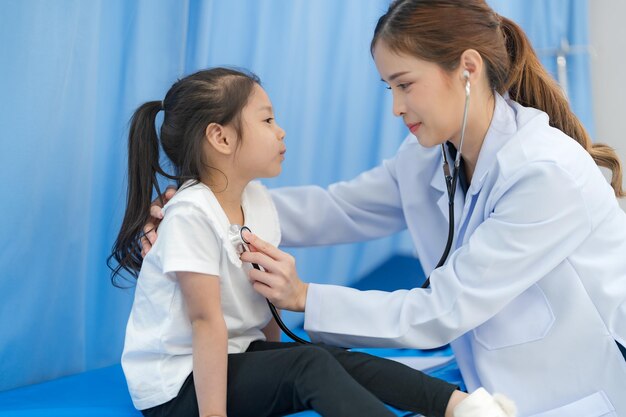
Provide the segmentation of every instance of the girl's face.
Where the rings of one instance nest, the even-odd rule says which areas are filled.
[[[383,81],[387,83],[393,94],[393,114],[402,117],[409,130],[416,136],[420,144],[427,147],[431,147],[451,140],[458,145],[462,120],[465,96],[463,82],[456,83],[454,78],[436,64],[404,54],[391,51],[383,41],[379,41],[374,48],[373,56],[379,73]]]
[[[275,177],[281,173],[281,165],[285,158],[286,148],[284,142],[285,132],[275,121],[272,105],[268,95],[260,85],[256,84],[246,106],[242,111],[242,133],[243,139],[240,147],[237,151],[235,159],[235,171],[240,173],[247,179]]]

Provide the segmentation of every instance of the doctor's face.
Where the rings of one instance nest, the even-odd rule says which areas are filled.
[[[393,114],[402,117],[408,128],[423,146],[430,147],[443,143],[448,140],[458,143],[461,126],[464,104],[464,96],[463,83],[454,83],[454,77],[444,70],[438,65],[412,56],[391,51],[383,41],[379,41],[374,48],[373,56],[379,73],[383,81],[388,84],[393,96]]]

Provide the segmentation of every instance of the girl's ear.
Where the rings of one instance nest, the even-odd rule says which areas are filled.
[[[211,148],[217,152],[224,155],[229,155],[233,153],[235,148],[235,136],[232,130],[217,123],[210,123],[205,130],[205,139]]]

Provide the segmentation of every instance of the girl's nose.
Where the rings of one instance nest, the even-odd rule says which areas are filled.
[[[279,140],[284,140],[286,133],[282,127],[278,126],[278,136]]]

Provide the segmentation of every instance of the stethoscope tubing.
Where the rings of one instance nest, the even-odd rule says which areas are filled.
[[[453,193],[449,193],[449,200],[448,204],[449,212],[449,222],[448,235],[446,245],[442,254],[435,268],[436,269],[440,267],[444,264],[448,257],[452,246],[454,234],[454,227],[455,223],[454,218],[454,200]],[[430,275],[424,282],[421,287],[423,289],[430,287]],[[449,182],[455,185],[456,181],[453,180]],[[455,171],[455,177],[457,174]]]
[[[456,189],[461,167],[461,154],[465,133],[468,114],[470,95],[470,90],[469,73],[465,71],[464,75],[466,78],[464,111],[463,115],[459,148],[456,155],[454,163],[454,171],[451,176],[446,150],[444,144],[441,145],[443,162],[443,170],[448,198],[449,217],[449,223],[447,241],[443,252],[435,268],[436,269],[444,265],[449,255],[454,238],[455,219],[454,218],[454,202]],[[423,289],[430,287],[430,275],[424,282],[421,287]]]
[[[311,344],[311,342],[301,338],[293,333],[284,323],[281,318],[275,306],[267,298],[266,301],[273,317],[281,330],[290,338],[296,343],[305,344]],[[239,233],[242,241],[247,245],[250,243],[243,238],[243,231],[246,230],[251,233],[251,230],[246,226],[242,226]],[[262,271],[261,267],[255,263],[251,263],[252,267],[257,270]],[[248,250],[245,246],[243,250]]]

